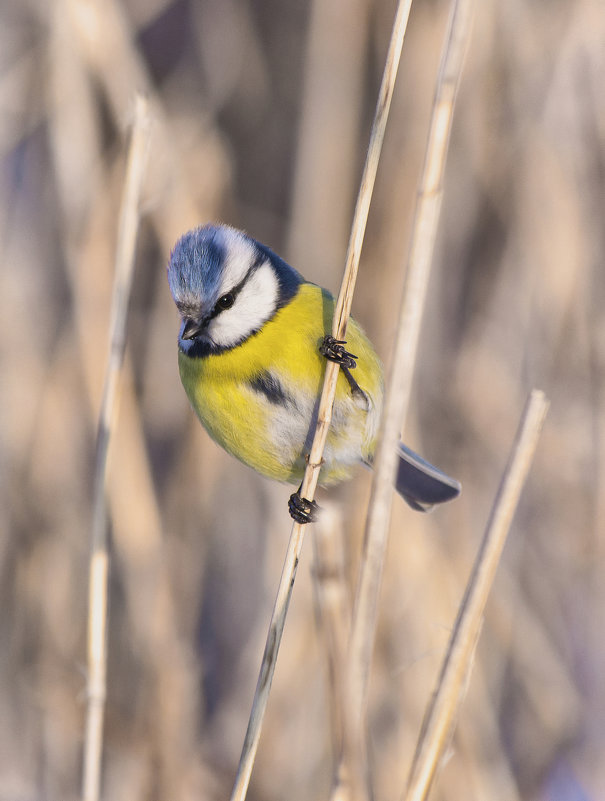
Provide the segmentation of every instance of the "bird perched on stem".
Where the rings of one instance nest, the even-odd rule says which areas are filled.
[[[376,443],[383,396],[382,368],[374,348],[354,318],[349,320],[346,343],[336,341],[330,336],[335,300],[328,291],[307,281],[267,247],[242,232],[224,225],[206,225],[185,233],[174,246],[168,267],[169,286],[182,320],[178,341],[178,359],[182,383],[193,407],[210,436],[227,451],[265,476],[286,482],[301,483],[313,436],[327,357],[340,364],[335,401],[319,481],[326,486],[349,477],[357,463],[371,465]],[[460,484],[400,443],[396,488],[412,508],[422,511],[459,495]],[[289,504],[291,516],[300,523],[314,520],[318,506],[293,492]]]

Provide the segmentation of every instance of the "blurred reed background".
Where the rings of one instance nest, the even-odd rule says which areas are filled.
[[[137,89],[150,96],[153,124],[118,425],[110,456],[111,571],[108,691],[103,784],[106,799],[221,799],[230,792],[290,525],[286,487],[270,484],[217,449],[193,417],[178,378],[176,355],[177,316],[164,278],[169,249],[182,231],[208,219],[230,222],[270,245],[308,276],[336,292],[394,9],[392,0],[199,0],[4,0],[0,29],[1,270],[0,565],[0,800],[74,799],[78,796],[84,715],[87,578],[95,429],[108,344],[109,303],[128,130]],[[486,0],[477,9],[457,107],[440,230],[406,442],[464,482],[462,499],[425,517],[395,502],[368,707],[376,799],[400,797],[422,716],[528,389],[539,385],[551,399],[551,410],[487,611],[478,654],[450,756],[432,798],[558,801],[605,798],[604,380],[605,356],[604,188],[605,184],[605,20],[601,0]],[[389,363],[403,278],[402,269],[448,6],[447,1],[414,3],[366,238],[354,310]],[[330,691],[313,590],[312,541],[306,542],[249,796],[258,800],[326,798],[331,784]],[[329,498],[353,505],[343,522],[346,583],[353,584],[370,479],[364,473]]]

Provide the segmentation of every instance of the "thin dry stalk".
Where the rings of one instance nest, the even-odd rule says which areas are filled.
[[[548,407],[548,401],[541,391],[533,390],[528,398],[521,421],[475,562],[449,643],[435,691],[426,713],[409,776],[404,801],[421,801],[425,799],[453,732],[456,714],[468,680],[485,607],[504,545],[536,448]]]
[[[378,99],[348,247],[344,274],[332,324],[332,335],[339,340],[344,339],[350,311],[361,251],[376,174],[411,4],[411,0],[400,0],[397,10]],[[255,758],[286,616],[304,538],[302,525],[293,524],[266,643],[246,735],[230,801],[243,801],[246,795]],[[325,444],[331,419],[339,366],[329,361],[326,368],[314,437],[301,488],[301,496],[313,501],[318,481]]]
[[[351,607],[351,596],[346,578],[345,546],[342,513],[337,509],[325,509],[313,531],[314,560],[313,573],[318,625],[323,640],[327,664],[329,686],[330,724],[333,759],[339,761],[342,748],[344,725],[343,695],[341,685],[341,678],[344,673],[344,668],[350,631]]]
[[[363,725],[366,691],[374,639],[378,597],[390,518],[397,456],[394,444],[398,441],[400,428],[406,416],[421,320],[425,299],[442,195],[442,183],[457,88],[470,26],[471,0],[459,0],[453,4],[442,55],[409,252],[405,287],[392,366],[388,383],[363,550],[355,602],[349,655],[347,743],[348,760],[359,766],[359,755],[363,750]]]
[[[241,801],[245,799],[260,737],[261,730],[282,635],[302,546],[304,525],[295,524],[292,528],[274,607],[270,623],[250,716],[234,785],[231,796],[231,801]]]
[[[106,486],[108,452],[117,412],[117,391],[122,368],[126,336],[126,323],[132,278],[139,217],[138,207],[149,142],[149,119],[147,101],[140,96],[136,98],[134,123],[128,158],[117,245],[110,327],[110,347],[98,424],[94,485],[94,493],[89,576],[88,655],[87,713],[84,748],[82,795],[83,801],[97,801],[100,793],[100,778],[104,709],[106,690],[107,587],[109,563],[107,532]]]
[[[342,759],[347,719],[346,702],[342,679],[346,671],[352,607],[352,598],[346,578],[343,522],[340,513],[337,518],[326,509],[314,530],[314,575],[318,622],[324,645],[328,672],[330,711],[330,725],[333,761],[333,782],[330,792],[330,801],[345,801],[350,797],[351,779],[347,766]]]

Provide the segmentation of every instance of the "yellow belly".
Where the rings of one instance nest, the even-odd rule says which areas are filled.
[[[328,293],[311,284],[303,284],[292,301],[263,326],[261,331],[231,350],[201,358],[192,358],[179,351],[179,365],[182,382],[197,415],[213,439],[230,453],[259,472],[274,479],[296,483],[301,480],[315,425],[318,401],[325,370],[325,360],[318,351],[319,344],[331,328],[334,300]],[[356,463],[369,457],[374,451],[382,398],[381,365],[371,345],[358,325],[351,319],[347,332],[347,349],[360,357],[352,375],[371,401],[368,410],[352,394],[345,375],[339,374],[332,422],[326,445],[320,483],[327,484],[348,477]]]

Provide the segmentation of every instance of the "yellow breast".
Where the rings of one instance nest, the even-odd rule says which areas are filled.
[[[302,284],[296,296],[256,333],[234,349],[202,358],[192,358],[179,351],[179,365],[182,382],[196,413],[211,436],[226,450],[261,473],[275,479],[297,483],[301,480],[315,425],[318,401],[325,370],[325,360],[317,350],[322,339],[331,329],[334,301],[329,293],[312,284]],[[368,339],[354,320],[350,320],[347,332],[347,349],[359,357],[353,376],[370,400],[369,410],[354,397],[344,374],[339,375],[332,421],[324,455],[324,464],[320,476],[321,483],[331,483],[347,477],[356,463],[369,457],[374,451],[382,399],[382,377],[380,363]]]

